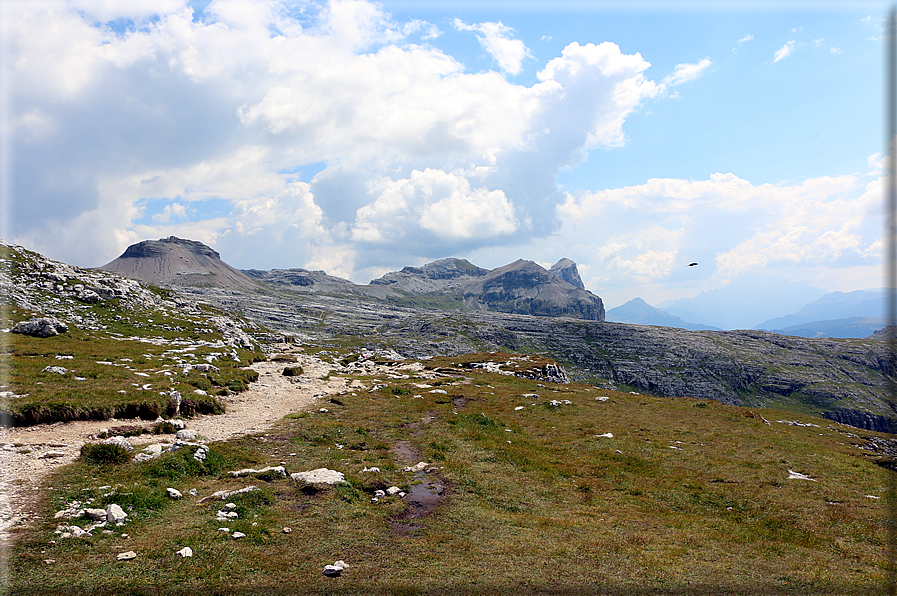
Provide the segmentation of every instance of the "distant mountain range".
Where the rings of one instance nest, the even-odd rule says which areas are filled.
[[[549,271],[534,262],[522,259],[493,270],[480,268],[463,259],[449,258],[387,274],[365,286],[318,271],[301,269],[237,270],[221,260],[219,254],[204,244],[171,236],[157,241],[147,240],[131,246],[119,257],[100,268],[154,284],[166,286],[214,286],[248,290],[266,287],[294,291],[365,295],[412,306],[433,307],[462,310],[490,310],[508,313],[563,317],[596,321],[605,321],[605,309],[601,299],[584,288],[575,263],[569,259],[561,259]]]

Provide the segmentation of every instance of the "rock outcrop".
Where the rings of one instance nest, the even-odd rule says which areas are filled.
[[[604,307],[600,298],[583,289],[578,288],[532,261],[520,260],[492,271],[464,288],[464,302],[484,310],[541,316],[564,317],[597,321],[605,321]],[[575,265],[570,261],[572,266],[559,271],[575,272]],[[577,273],[575,281],[579,280]]]
[[[550,271],[557,276],[575,287],[584,290],[585,287],[580,277],[576,264],[571,259],[563,258],[551,267]]]

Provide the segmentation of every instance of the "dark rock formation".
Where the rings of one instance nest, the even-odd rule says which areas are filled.
[[[861,428],[878,432],[897,434],[897,420],[884,416],[853,409],[840,409],[822,413],[822,417],[837,422],[858,428]]]

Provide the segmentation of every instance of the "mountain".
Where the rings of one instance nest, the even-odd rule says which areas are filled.
[[[480,309],[495,310],[501,312],[560,317],[569,317],[597,321],[605,321],[605,312],[602,300],[586,290],[575,286],[561,277],[531,261],[521,260],[496,269],[464,287],[464,300],[466,305],[473,305]],[[560,268],[582,285],[573,262],[566,259],[573,267]]]
[[[678,328],[690,330],[719,330],[719,328],[700,324],[690,323],[651,306],[641,299],[637,297],[618,307],[613,308],[607,311],[606,316],[607,321]]]
[[[577,288],[585,290],[585,287],[580,277],[576,264],[571,259],[563,258],[551,267],[550,271],[560,278]]]
[[[823,334],[830,337],[864,337],[885,323],[882,323],[867,333],[862,332],[866,328],[856,326],[856,318],[884,317],[886,289],[880,289],[862,290],[850,292],[832,292],[804,306],[795,313],[765,321],[754,328],[795,335],[812,336]],[[837,331],[836,320],[841,320],[842,331]],[[862,333],[862,335],[845,335],[837,333]],[[796,332],[803,330],[811,335]],[[867,324],[874,324],[870,320]]]
[[[387,300],[396,304],[458,310],[486,310],[542,316],[561,316],[603,322],[605,314],[602,300],[584,288],[574,261],[562,258],[549,271],[531,261],[520,260],[492,271],[478,267],[463,259],[448,258],[386,274],[364,286],[318,271],[301,269],[237,270],[220,259],[220,254],[202,243],[173,237],[131,245],[119,258],[100,268],[152,284],[163,286],[197,286],[247,290],[269,289],[308,293],[322,293]]]
[[[121,256],[99,268],[158,286],[213,286],[247,290],[258,289],[258,284],[250,277],[221,260],[219,253],[202,243],[173,236],[156,241],[148,240],[129,246]]]
[[[741,277],[724,287],[704,292],[693,298],[661,303],[657,306],[669,314],[686,320],[727,329],[749,329],[754,327],[760,322],[795,311],[808,303],[823,296],[826,291],[801,283],[788,281],[761,274],[750,274]]]

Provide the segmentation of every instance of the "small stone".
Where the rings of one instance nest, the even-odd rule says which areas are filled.
[[[291,474],[290,478],[295,481],[302,481],[311,484],[335,484],[345,482],[343,473],[323,468],[320,468],[310,471]]]
[[[330,577],[336,577],[340,576],[344,568],[339,566],[333,565],[326,565],[323,570],[323,575]]]
[[[229,533],[230,531],[230,529],[226,527],[221,527],[216,531],[224,533]]]
[[[236,508],[236,504],[232,502],[228,502],[230,503],[226,503],[224,506],[225,509],[231,510]]]
[[[242,532],[236,531],[237,532],[233,532],[232,536],[235,540],[236,539],[242,538],[246,536],[246,534]]]
[[[375,497],[380,498],[385,497],[386,495],[385,491],[381,490],[375,490],[374,495]]]
[[[121,553],[117,556],[117,560],[120,561],[131,560],[137,557],[137,553],[133,551],[128,551]]]
[[[184,496],[181,492],[176,489],[170,487],[165,489],[168,497],[174,499],[180,499]]]
[[[292,529],[289,527],[284,527],[282,531],[284,532],[282,533],[288,534],[292,533]]]
[[[57,562],[53,559],[45,559],[44,561],[43,559],[43,564],[48,565],[54,564]]]
[[[183,558],[192,557],[193,555],[193,550],[189,547],[184,547],[184,548],[176,552],[177,555]]]
[[[402,491],[399,487],[393,486],[386,490],[386,494],[392,496],[397,494]]]

